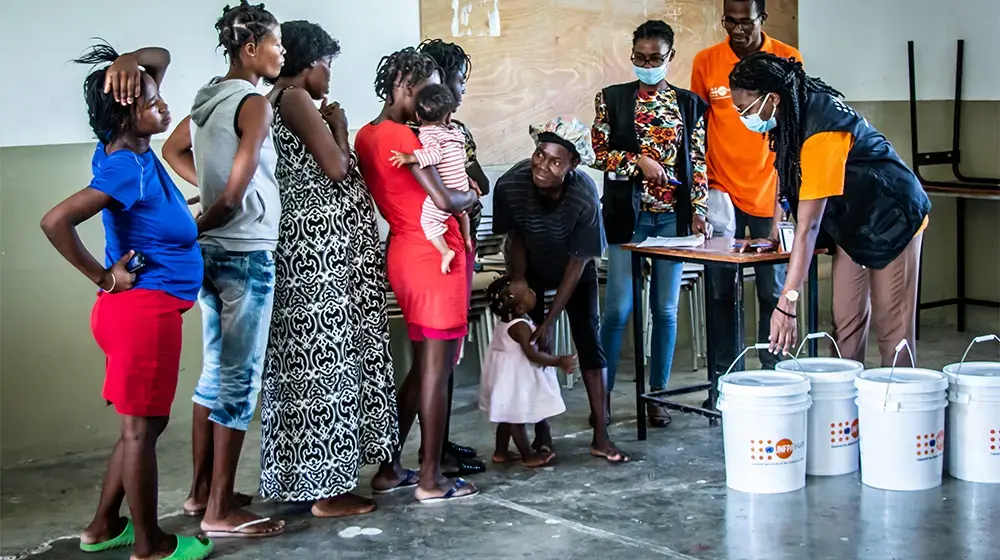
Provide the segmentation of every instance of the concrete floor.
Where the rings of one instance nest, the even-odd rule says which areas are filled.
[[[613,466],[589,457],[586,400],[582,385],[565,393],[569,412],[553,422],[559,463],[534,472],[517,467],[494,468],[474,479],[483,492],[472,500],[437,506],[420,506],[405,491],[379,500],[380,509],[375,514],[346,520],[315,520],[304,505],[256,504],[253,510],[288,520],[287,533],[274,539],[217,541],[215,558],[237,559],[420,558],[462,557],[555,559],[583,554],[598,558],[734,559],[865,559],[987,559],[1000,557],[1000,487],[960,482],[947,476],[941,488],[916,493],[893,493],[862,487],[858,475],[810,479],[805,490],[784,495],[756,496],[726,490],[721,428],[710,428],[704,419],[675,415],[673,426],[651,432],[647,442],[636,442],[632,385],[623,382],[615,396],[613,438],[636,459],[629,465]],[[90,520],[108,450],[18,466],[3,471],[0,547],[5,559],[72,560],[88,557],[78,551],[74,533]],[[166,530],[196,534],[197,523],[178,514],[190,479],[189,433],[184,426],[169,430],[159,446],[161,505]],[[958,360],[971,335],[927,328],[918,349],[920,366],[938,367]],[[492,449],[492,429],[479,413],[467,406],[452,419],[454,439],[488,454]],[[250,432],[237,488],[250,492],[256,488],[260,429]],[[672,385],[702,380],[703,374],[675,372]],[[998,359],[996,349],[976,349],[977,359]],[[127,560],[127,550],[99,555],[108,560]],[[408,464],[415,467],[415,440],[410,439]]]

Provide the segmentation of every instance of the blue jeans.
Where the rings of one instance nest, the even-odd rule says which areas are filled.
[[[653,323],[651,338],[650,388],[666,388],[671,370],[677,332],[677,314],[684,264],[655,259],[652,264],[651,291],[649,298]],[[601,335],[608,362],[607,375],[608,391],[613,388],[627,322],[634,307],[632,292],[631,252],[622,249],[620,245],[613,245],[608,248],[608,275],[605,306],[602,320]],[[632,242],[641,242],[650,237],[677,237],[676,213],[664,213],[640,212],[635,227]]]
[[[744,348],[742,341],[738,349],[733,346],[735,339],[735,270],[716,268],[705,272],[713,275],[714,286],[713,293],[707,294],[709,299],[708,304],[713,306],[713,324],[707,325],[708,335],[715,341],[715,366],[718,374],[723,374]],[[756,342],[767,342],[770,332],[770,321],[784,285],[788,265],[754,266],[754,276],[759,307],[758,327],[756,333]],[[765,238],[769,236],[774,219],[752,216],[735,207],[736,227],[735,238],[744,238],[748,229],[751,238]],[[766,351],[758,353],[763,368],[773,370],[780,357]]]
[[[273,303],[275,280],[275,261],[272,251],[230,252],[214,246],[203,246],[204,277],[199,299],[203,323],[203,369],[193,399],[195,403],[211,410],[209,418],[212,422],[235,430],[246,431],[253,417],[261,385]]]

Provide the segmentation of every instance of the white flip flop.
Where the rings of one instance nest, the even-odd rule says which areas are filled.
[[[230,530],[216,530],[204,531],[205,535],[210,538],[266,538],[281,535],[284,531],[284,523],[276,531],[251,533],[243,532],[244,529],[265,523],[271,522],[271,517],[262,518],[247,522],[236,527]]]

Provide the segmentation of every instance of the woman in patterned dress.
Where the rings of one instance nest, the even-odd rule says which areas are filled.
[[[269,98],[274,108],[273,139],[279,158],[276,174],[280,184],[282,201],[274,309],[262,393],[262,454],[261,497],[283,501],[313,501],[312,514],[318,517],[339,517],[375,511],[375,502],[351,493],[358,485],[360,467],[390,460],[399,438],[386,306],[385,260],[381,252],[375,210],[349,145],[347,119],[339,104],[326,102],[332,60],[340,51],[339,44],[317,25],[300,20],[281,24],[287,60]],[[314,100],[324,100],[318,112]]]

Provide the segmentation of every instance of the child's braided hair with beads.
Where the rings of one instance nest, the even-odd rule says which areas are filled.
[[[494,281],[488,286],[487,291],[491,311],[503,322],[509,322],[515,319],[517,304],[515,296],[511,289],[513,282],[511,278],[507,276],[502,276]]]

